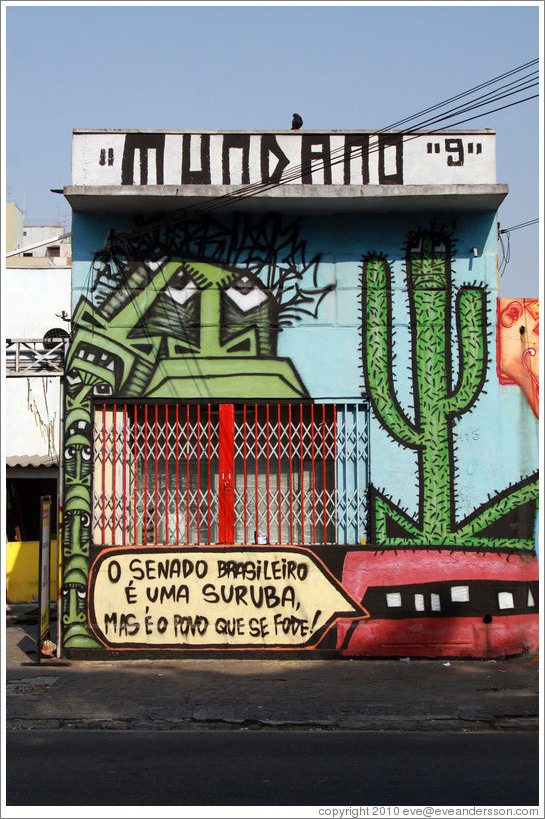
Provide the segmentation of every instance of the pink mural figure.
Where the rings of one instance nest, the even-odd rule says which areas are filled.
[[[539,299],[504,299],[497,299],[497,355],[496,360],[497,372],[500,384],[517,384],[523,391],[535,416],[539,418]]]

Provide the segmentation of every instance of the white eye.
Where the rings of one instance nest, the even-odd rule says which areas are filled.
[[[85,591],[77,590],[77,597],[81,599],[85,599],[86,595]]]
[[[181,305],[185,304],[189,299],[196,295],[199,289],[191,277],[184,271],[181,268],[174,276],[165,292],[174,301]]]
[[[91,459],[91,451],[89,447],[83,447],[81,451],[81,455],[83,459],[87,461]]]
[[[225,291],[225,295],[233,301],[241,311],[247,312],[257,307],[268,299],[268,294],[247,276],[242,276],[234,282],[232,286]]]

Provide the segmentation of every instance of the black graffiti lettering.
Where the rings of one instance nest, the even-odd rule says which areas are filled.
[[[332,184],[330,140],[329,135],[319,136],[305,133],[302,137],[301,151],[302,181],[305,184],[313,184],[312,177],[313,173],[312,162],[319,159],[314,168],[315,173],[323,169],[323,174],[324,184]],[[314,150],[315,146],[319,146],[319,150]]]
[[[117,583],[121,576],[121,566],[117,561],[113,560],[108,563],[108,577],[111,583]]]
[[[298,562],[284,558],[274,561],[263,560],[251,561],[217,560],[218,578],[225,577],[235,579],[241,578],[249,581],[262,580],[305,580],[308,574],[308,565],[304,562]]]
[[[129,564],[129,568],[135,579],[140,580],[144,578],[144,572],[140,565],[142,561],[138,558],[133,558]]]
[[[186,636],[190,631],[193,636],[197,633],[204,636],[208,628],[209,622],[205,616],[199,615],[194,618],[190,616],[175,614],[173,620],[175,636],[181,635]]]
[[[179,601],[189,602],[189,588],[187,585],[183,584],[177,586],[173,583],[170,587],[164,586],[146,587],[146,595],[148,600],[153,603],[158,601],[162,604],[166,600],[171,600],[178,603]]]
[[[112,624],[114,633],[118,632],[117,631],[117,615],[115,612],[111,614],[106,613],[104,619],[104,629],[106,636],[108,633],[108,627]]]
[[[403,184],[403,145],[402,136],[394,134],[379,134],[378,140],[379,146],[379,184]],[[385,168],[385,152],[388,147],[395,147],[395,159],[396,169],[392,174],[387,174]]]
[[[131,578],[129,585],[125,587],[125,592],[128,604],[132,604],[136,603],[137,599],[137,595],[136,590],[133,586],[134,582]]]
[[[182,184],[198,184],[205,185],[211,183],[210,148],[210,134],[205,134],[200,135],[200,170],[191,170],[191,139],[198,139],[199,135],[184,134],[182,138],[182,161],[181,180]]]
[[[169,579],[173,577],[180,577],[181,573],[181,562],[179,559],[167,560],[163,561],[158,561],[157,566],[157,570],[158,580],[162,577]]]
[[[295,636],[299,634],[302,637],[306,637],[309,633],[309,623],[307,619],[298,618],[293,615],[285,616],[279,613],[274,615],[274,622],[275,634],[278,635],[279,633],[288,634]]]
[[[123,634],[132,635],[137,634],[140,628],[140,624],[136,620],[135,615],[131,613],[127,614],[121,614],[119,622],[119,633],[120,637]]]
[[[293,607],[296,607],[295,591],[292,586],[287,586],[280,591],[273,585],[260,586],[232,585],[222,585],[218,593],[213,583],[204,585],[202,592],[206,601],[210,603],[222,602],[228,604],[242,605],[248,606],[248,596],[252,605],[256,608],[260,608],[264,605],[267,609],[289,604]]]
[[[249,134],[234,134],[232,135],[225,135],[223,139],[222,156],[222,180],[223,184],[231,184],[230,153],[230,149],[242,149],[242,173],[241,184],[249,184],[250,180],[249,169],[249,160],[250,138]]]
[[[461,139],[458,138],[454,139],[445,139],[445,150],[449,153],[453,153],[457,154],[457,159],[452,156],[448,156],[447,161],[447,166],[463,166],[464,162],[464,154],[463,143]]]
[[[202,592],[203,596],[207,602],[211,603],[215,603],[219,602],[219,596],[215,590],[215,586],[211,583],[208,583],[203,586]]]
[[[142,567],[140,558],[136,558],[130,561],[129,567],[135,579],[141,580],[145,578],[149,580],[159,580],[162,578],[169,579],[183,577],[184,579],[190,576],[194,572],[199,579],[205,577],[208,571],[208,563],[204,560],[198,560],[195,562],[186,558],[181,561],[175,557],[173,560],[167,559],[163,561],[150,558],[144,561],[144,567]]]
[[[195,573],[198,578],[201,579],[205,577],[208,571],[208,563],[204,560],[198,560],[195,564]]]
[[[156,184],[160,185],[164,184],[163,174],[165,134],[150,134],[128,133],[125,138],[122,162],[121,179],[121,185],[134,185],[134,162],[135,152],[139,150],[140,160],[140,178],[137,184],[144,185],[148,184],[148,151],[155,150],[156,172]]]
[[[271,182],[275,183],[280,182],[283,172],[289,163],[289,160],[279,146],[275,136],[270,134],[264,134],[261,139],[261,174],[263,182]],[[273,172],[270,174],[269,163],[269,154],[273,154],[278,160],[277,164]]]
[[[352,184],[351,175],[351,163],[352,155],[358,156],[361,155],[361,179],[355,180],[358,184],[369,184],[369,135],[362,135],[360,136],[346,136],[344,150],[344,185]]]
[[[218,565],[218,578],[221,578],[225,576],[229,577],[232,573],[234,577],[238,576],[235,573],[239,564],[232,560],[228,561],[218,560],[217,567]]]
[[[226,634],[230,636],[243,635],[245,634],[245,627],[244,618],[240,617],[227,619],[222,617],[216,619],[215,627],[217,634]]]
[[[304,581],[308,575],[308,565],[304,563],[299,563],[297,566],[297,577],[300,581]]]
[[[152,633],[153,631],[153,625],[152,616],[150,615],[146,615],[145,618],[145,626],[146,634],[148,635]]]
[[[253,637],[266,637],[269,633],[269,628],[266,617],[259,618],[249,618],[249,625],[250,635]]]
[[[168,620],[166,617],[162,616],[158,618],[157,625],[157,631],[161,634],[163,634],[166,630],[168,626]]]

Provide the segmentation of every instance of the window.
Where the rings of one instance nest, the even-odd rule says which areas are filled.
[[[149,544],[218,544],[241,543],[298,544],[358,542],[367,534],[368,434],[367,405],[260,404],[180,405],[151,404],[126,405],[98,404],[95,409],[93,518],[95,543],[100,545]]]
[[[440,595],[436,593],[431,593],[431,610],[434,611],[441,611],[441,606]]]
[[[514,598],[512,592],[504,591],[498,592],[498,604],[500,609],[510,609],[514,608]]]
[[[46,252],[46,256],[50,258],[59,257],[60,257],[60,246],[56,245],[58,246],[48,246]]]
[[[451,602],[469,602],[469,587],[466,585],[460,585],[458,586],[452,586],[450,592],[451,590]]]
[[[424,595],[420,593],[415,593],[414,597],[415,609],[417,611],[425,611],[425,604]]]

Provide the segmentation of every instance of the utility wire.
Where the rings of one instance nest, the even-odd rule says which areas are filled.
[[[510,231],[529,226],[538,223],[540,219],[536,218],[535,219],[529,220],[525,222],[506,228],[499,230],[500,234],[510,233]]]
[[[302,176],[324,169],[324,161],[319,159],[295,166],[279,180],[249,184],[208,201],[198,206],[187,206],[155,220],[142,227],[115,234],[115,239],[122,244],[157,227],[176,222],[217,210],[229,204],[243,200],[280,186],[299,180]],[[516,79],[485,94],[468,101],[462,106],[457,106],[400,132],[395,136],[400,137],[407,135],[409,139],[418,138],[423,134],[414,134],[415,129],[434,124],[483,107],[488,104],[524,91],[537,85],[536,70],[527,75]],[[401,124],[409,122],[429,112],[443,108],[450,103],[516,74],[538,63],[537,59],[522,65],[446,100],[368,135],[377,136]],[[346,151],[356,146],[356,152],[350,156],[355,159],[363,149],[356,144],[357,139],[352,142],[348,139],[341,148],[333,150],[330,155],[331,165],[345,161]],[[449,127],[462,124],[476,118],[505,109],[537,97],[536,94],[499,107],[487,110],[450,124]],[[378,143],[369,149],[368,154],[374,153],[380,149]]]

